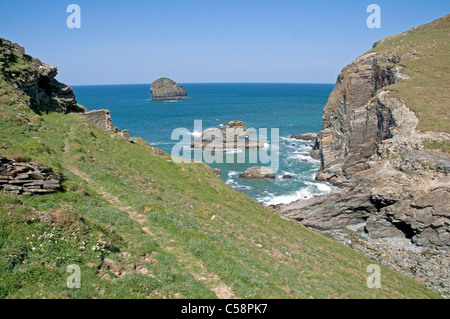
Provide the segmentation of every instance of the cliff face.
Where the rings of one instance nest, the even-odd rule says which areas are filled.
[[[319,139],[322,166],[319,178],[327,180],[332,180],[336,183],[344,182],[346,178],[366,169],[369,169],[373,162],[378,159],[377,146],[380,142],[392,137],[391,129],[395,124],[391,109],[378,102],[377,95],[378,90],[401,80],[405,77],[400,73],[401,67],[398,63],[401,59],[394,54],[387,54],[379,55],[375,53],[369,53],[357,59],[345,68],[339,76],[335,87],[324,110],[323,123],[323,129],[320,134]]]
[[[333,194],[291,204],[281,210],[286,214],[309,226],[321,229],[328,229],[360,224],[362,230],[372,238],[389,237],[405,237],[420,245],[450,249],[450,180],[448,174],[450,170],[448,147],[450,136],[443,126],[443,132],[417,130],[417,126],[424,118],[421,113],[412,111],[418,109],[417,105],[406,104],[407,97],[415,93],[418,81],[434,90],[432,78],[426,78],[427,74],[415,74],[409,71],[408,66],[426,65],[448,60],[448,50],[444,47],[433,56],[426,49],[447,46],[446,42],[439,44],[435,38],[437,31],[448,34],[450,20],[448,16],[431,23],[434,32],[425,32],[430,26],[422,26],[395,37],[396,46],[390,38],[377,42],[372,50],[357,59],[343,69],[324,109],[323,130],[319,133],[316,144],[320,151],[321,167],[316,179],[327,181],[343,187]],[[450,76],[444,62],[439,70],[444,80]],[[448,83],[442,80],[439,84],[444,93]],[[429,113],[433,113],[434,103],[428,103]],[[442,100],[448,99],[448,91],[437,99]],[[412,43],[411,47],[406,47],[401,43]],[[401,83],[404,89],[396,88]],[[448,116],[448,107],[443,116]],[[383,45],[382,50],[377,47]]]
[[[49,111],[56,111],[62,113],[81,112],[84,110],[79,107],[72,89],[68,86],[57,81],[55,77],[57,74],[57,68],[43,63],[38,59],[32,57],[26,54],[24,48],[15,43],[0,38],[0,83],[1,87],[0,96],[4,95],[4,98],[19,95],[23,98],[28,101],[30,107],[36,112]]]

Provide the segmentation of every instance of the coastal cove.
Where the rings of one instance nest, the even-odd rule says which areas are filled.
[[[213,163],[210,167],[221,169],[223,181],[237,190],[266,205],[276,205],[331,192],[334,188],[328,183],[314,180],[321,163],[309,156],[313,142],[293,139],[289,135],[311,132],[320,132],[322,125],[323,108],[334,85],[330,84],[221,84],[183,84],[189,94],[189,98],[180,100],[152,100],[149,90],[150,84],[127,85],[74,86],[73,89],[80,104],[89,109],[100,108],[109,109],[115,125],[120,129],[129,129],[131,136],[142,137],[152,145],[170,154],[178,140],[171,140],[172,131],[177,128],[187,128],[192,134],[193,140],[202,133],[194,130],[194,120],[202,120],[203,129],[216,128],[234,120],[239,120],[254,129],[267,128],[269,137],[271,128],[278,128],[280,139],[280,160],[279,169],[274,180],[246,180],[238,177],[248,168],[259,164],[250,163]],[[292,175],[291,179],[283,179],[283,175]]]

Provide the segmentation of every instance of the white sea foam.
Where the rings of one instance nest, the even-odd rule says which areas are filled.
[[[286,171],[282,171],[281,174],[283,174],[278,177],[282,178],[284,175],[288,175],[293,177],[298,175],[297,174],[292,172]]]
[[[195,138],[200,137],[202,133],[202,132],[195,131],[193,132],[188,133]]]
[[[229,171],[228,173],[228,177],[231,177],[236,176],[240,174],[240,172],[236,171]]]
[[[243,151],[243,149],[224,149],[223,152],[224,150],[226,154],[242,153]],[[220,151],[219,149],[218,151]]]
[[[298,200],[305,199],[307,199],[313,197],[313,193],[309,190],[309,187],[285,195],[273,196],[268,196],[262,197],[257,200],[261,201],[264,205],[269,205],[288,204]]]
[[[275,195],[271,193],[267,194],[267,196],[263,196],[257,199],[265,205],[269,205],[288,204],[298,200],[308,199],[314,196],[326,194],[331,193],[334,189],[334,187],[327,183],[319,183],[315,182],[305,181],[304,183],[308,186],[297,191],[293,192],[283,195]]]
[[[288,156],[287,159],[288,160],[308,160],[308,161],[312,159],[309,155],[299,154],[301,153],[294,152],[294,154]]]
[[[328,193],[332,191],[332,187],[330,185],[323,183],[320,183],[316,184],[316,186],[317,187],[319,191]]]
[[[313,182],[305,181],[304,183],[310,187],[314,187],[322,194],[326,194],[332,192],[334,188],[330,184],[321,182]]]

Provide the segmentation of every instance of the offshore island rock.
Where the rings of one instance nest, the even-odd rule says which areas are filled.
[[[177,99],[181,99],[188,98],[188,95],[185,89],[181,86],[177,84],[172,80],[168,78],[160,78],[152,83],[150,91],[152,95],[152,99],[154,100]]]

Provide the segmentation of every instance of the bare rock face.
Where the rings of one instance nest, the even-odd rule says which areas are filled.
[[[188,95],[185,89],[181,86],[177,84],[172,80],[168,78],[160,78],[152,83],[150,91],[152,95],[152,99],[156,100],[175,99],[181,99],[188,98]]]
[[[57,81],[55,77],[57,74],[57,67],[46,64],[37,59],[25,54],[25,49],[17,44],[7,40],[0,38],[0,79],[3,78],[16,92],[23,91],[29,101],[29,107],[38,112],[54,111],[62,113],[79,112],[85,111],[78,106],[73,90],[68,86]]]
[[[370,52],[363,55],[345,67],[340,75],[324,109],[323,128],[317,137],[314,156],[319,156],[322,165],[316,178],[343,187],[335,193],[289,204],[281,209],[284,214],[310,227],[325,230],[360,224],[364,224],[364,230],[370,238],[400,237],[407,238],[417,245],[450,250],[450,159],[448,154],[438,150],[429,150],[423,147],[426,140],[450,141],[450,135],[442,132],[421,132],[416,129],[419,119],[400,96],[395,94],[384,88],[408,78],[402,72],[401,60],[405,59],[394,50],[382,53]]]
[[[394,84],[405,77],[400,72],[402,67],[395,63],[401,60],[394,54],[387,54],[379,55],[373,52],[364,55],[354,61],[344,69],[338,77],[335,87],[329,98],[324,110],[323,123],[323,129],[319,135],[322,165],[321,173],[335,176],[339,179],[344,179],[367,169],[366,162],[377,159],[377,144],[392,137],[391,129],[395,124],[391,108],[381,103],[376,97],[378,90],[386,86]]]
[[[201,136],[194,140],[191,144],[191,148],[226,149],[236,149],[240,148],[244,149],[257,149],[264,148],[264,143],[260,141],[250,138],[257,133],[254,131],[246,130],[249,128],[241,121],[232,121],[225,125],[219,128],[208,129],[202,132]]]
[[[239,176],[240,178],[257,179],[269,178],[274,179],[275,175],[271,169],[267,167],[253,167],[248,169],[245,172]]]

